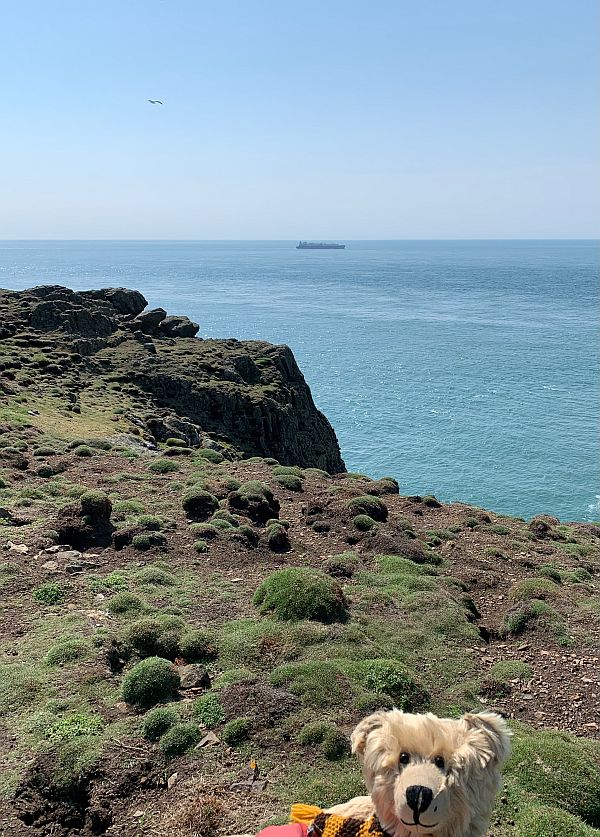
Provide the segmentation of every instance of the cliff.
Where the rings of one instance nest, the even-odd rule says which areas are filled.
[[[29,394],[62,396],[66,410],[80,412],[84,403],[101,409],[102,391],[121,392],[125,418],[143,431],[143,439],[163,441],[169,435],[181,436],[190,444],[227,445],[245,455],[273,456],[284,463],[318,467],[335,473],[345,471],[335,433],[327,419],[316,409],[309,389],[289,347],[259,342],[228,340],[203,340],[195,337],[199,326],[183,316],[168,316],[163,309],[144,310],[147,302],[139,292],[121,289],[75,292],[61,286],[44,286],[21,292],[0,291],[0,334],[4,377],[11,376],[15,386],[26,388]]]

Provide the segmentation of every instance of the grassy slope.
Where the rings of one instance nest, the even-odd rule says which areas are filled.
[[[35,810],[35,820],[67,828],[67,816],[13,795],[36,775],[67,801],[83,787],[92,808],[112,810],[111,834],[239,832],[284,818],[290,802],[334,803],[364,790],[358,770],[345,742],[353,725],[371,709],[396,703],[452,714],[489,705],[513,716],[516,744],[493,829],[495,837],[600,834],[600,780],[597,683],[600,539],[594,527],[551,525],[550,537],[536,538],[526,523],[460,505],[440,506],[391,494],[381,495],[390,517],[366,530],[357,528],[349,500],[382,487],[360,476],[332,477],[319,471],[297,471],[301,490],[265,460],[209,462],[201,450],[170,456],[144,451],[120,420],[128,396],[97,389],[81,399],[81,414],[65,415],[53,397],[14,396],[1,410],[0,452],[19,447],[30,462],[27,471],[12,467],[10,455],[1,461],[0,505],[12,514],[0,528],[0,780],[5,833],[30,833],[15,813]],[[200,691],[183,691],[173,706],[181,721],[193,725],[192,743],[212,727],[219,740],[170,759],[141,733],[145,716],[121,700],[122,679],[138,659],[129,646],[132,624],[155,615],[178,617],[169,623],[177,641],[190,629],[205,629],[216,653],[207,653],[213,700],[197,702]],[[103,490],[111,497],[113,526],[163,532],[165,544],[148,548],[90,548],[83,553],[83,572],[67,572],[68,560],[52,552],[57,512],[90,488]],[[239,518],[196,547],[199,535],[182,509],[182,498],[191,485],[209,489],[229,512],[227,490],[254,478],[269,484],[281,503],[280,518],[289,521],[289,550],[273,552],[265,528]],[[313,567],[336,579],[350,604],[348,622],[280,621],[252,604],[256,588],[275,571],[291,566]],[[256,758],[268,785],[248,796],[248,787],[231,787],[250,758]],[[108,664],[113,641],[127,659],[124,672]],[[68,445],[76,436],[88,441],[89,457]],[[239,524],[251,526],[257,544],[235,533]],[[158,458],[174,463],[169,473],[152,471]],[[176,771],[179,781],[167,790],[164,779]],[[110,440],[110,451],[94,446],[100,438]]]

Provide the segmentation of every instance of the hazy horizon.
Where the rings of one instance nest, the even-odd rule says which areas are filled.
[[[292,238],[235,238],[231,237],[213,238],[128,238],[122,237],[100,238],[87,237],[77,238],[0,238],[0,243],[52,242],[84,242],[88,241],[101,242],[144,242],[165,243],[188,242],[208,243],[212,242],[251,243],[295,242],[300,240],[313,241],[333,241],[334,237],[323,236],[310,238],[303,236]],[[501,237],[473,237],[433,238],[424,237],[406,238],[338,238],[334,241],[347,242],[454,242],[505,242],[565,241],[600,242],[600,237],[540,237],[536,238],[520,237],[507,238]]]
[[[27,0],[3,9],[3,45],[0,68],[14,82],[3,90],[0,143],[0,235],[3,240],[293,240],[299,237],[350,240],[581,240],[598,238],[599,199],[598,6],[593,0],[580,0],[574,8],[558,0],[482,4],[474,0],[434,5],[380,1],[367,9],[357,0],[306,1],[301,14],[282,3],[229,1],[219,6],[190,0],[92,4]]]

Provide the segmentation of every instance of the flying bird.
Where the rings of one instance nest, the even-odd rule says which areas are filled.
[[[163,102],[159,100],[154,100],[148,99],[148,102],[154,105],[158,104],[162,106]]]

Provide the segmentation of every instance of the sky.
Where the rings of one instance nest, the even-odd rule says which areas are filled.
[[[593,238],[599,235],[599,5],[596,0],[323,0],[251,0],[208,2],[201,0],[0,0],[0,76],[3,80],[0,111],[0,239],[244,239]]]

